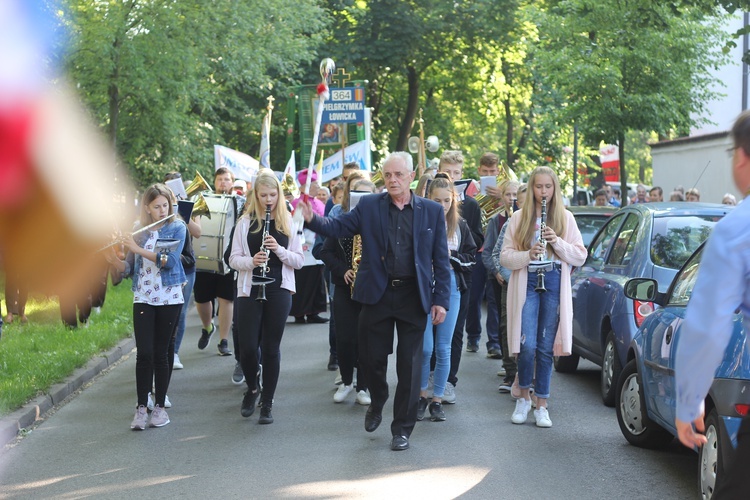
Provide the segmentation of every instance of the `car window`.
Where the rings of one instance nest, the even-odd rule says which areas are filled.
[[[635,248],[636,236],[639,223],[639,217],[635,214],[630,213],[620,229],[616,238],[607,264],[618,266],[623,265],[627,265],[632,257]]]
[[[679,269],[698,247],[706,240],[714,226],[722,216],[710,216],[688,215],[686,216],[671,216],[655,218],[651,241],[651,259],[655,265],[675,269]]]
[[[591,244],[589,248],[589,256],[587,260],[587,265],[595,267],[600,267],[603,263],[613,238],[624,218],[624,215],[618,215],[611,218],[606,225]]]
[[[608,220],[607,216],[587,214],[574,214],[577,226],[581,234],[584,246],[588,247],[591,242],[598,231],[604,224]]]
[[[693,255],[680,273],[675,279],[673,287],[668,302],[669,305],[682,306],[686,306],[689,300],[697,278],[699,265],[703,251],[702,249]]]

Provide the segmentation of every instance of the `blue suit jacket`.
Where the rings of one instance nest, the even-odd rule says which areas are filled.
[[[388,214],[390,199],[387,193],[363,196],[353,210],[334,218],[323,218],[316,215],[307,225],[310,229],[327,237],[340,238],[360,234],[362,241],[362,256],[354,288],[353,299],[364,304],[375,304],[381,300],[386,290],[388,275],[386,264],[386,258],[388,247]],[[421,303],[426,314],[430,311],[432,305],[440,305],[447,310],[450,302],[450,266],[443,207],[433,201],[418,197],[414,195],[413,244],[417,277],[419,288]]]

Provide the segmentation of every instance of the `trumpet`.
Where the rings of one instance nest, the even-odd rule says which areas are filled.
[[[162,219],[152,223],[136,230],[131,233],[121,235],[108,244],[98,249],[95,253],[101,252],[113,246],[124,243],[127,239],[136,235],[147,231],[159,225],[176,216],[178,214],[175,212]]]
[[[260,276],[252,275],[251,285],[255,286],[259,286],[258,295],[257,293],[256,301],[261,302],[266,302],[266,285],[275,281],[275,278],[267,277],[266,275],[268,268],[267,260],[260,266],[261,272]],[[260,250],[268,255],[268,251],[265,245],[265,239],[268,237],[269,233],[271,205],[267,205],[266,208],[264,224],[262,235],[262,242]]]

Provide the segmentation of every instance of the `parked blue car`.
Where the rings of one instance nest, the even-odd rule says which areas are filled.
[[[677,202],[630,205],[617,211],[599,231],[588,247],[587,261],[571,274],[573,307],[573,356],[555,358],[555,369],[560,372],[571,373],[577,369],[580,356],[602,366],[600,389],[603,402],[609,406],[614,406],[616,382],[625,363],[627,350],[638,328],[646,317],[654,311],[655,305],[648,301],[631,300],[624,295],[623,290],[626,281],[631,278],[644,277],[656,280],[659,291],[665,292],[677,272],[694,251],[709,235],[713,227],[731,208],[725,205]]]
[[[673,360],[678,346],[687,304],[694,286],[703,249],[702,245],[679,272],[666,293],[658,292],[657,281],[650,279],[634,279],[626,282],[625,294],[633,300],[652,301],[661,307],[646,319],[628,348],[624,368],[618,380],[616,395],[616,409],[619,426],[626,439],[633,445],[648,448],[657,448],[668,444],[677,434],[675,427],[676,392]],[[717,478],[725,471],[723,466],[735,444],[741,419],[750,409],[750,350],[739,312],[735,317],[733,335],[705,401],[705,420],[707,444],[700,449],[699,474],[702,497],[707,499],[712,496]]]

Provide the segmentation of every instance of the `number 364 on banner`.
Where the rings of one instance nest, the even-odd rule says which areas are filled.
[[[322,123],[363,123],[365,119],[364,113],[365,103],[365,93],[363,87],[345,87],[330,89],[330,99],[325,102],[322,118]]]

